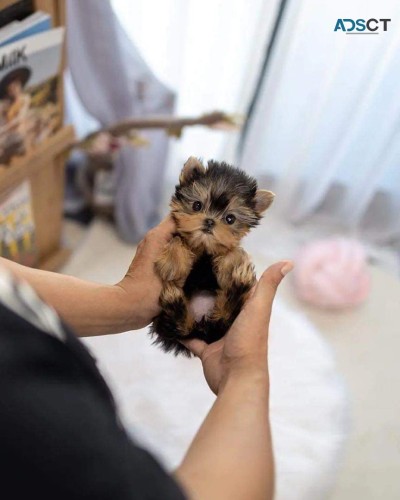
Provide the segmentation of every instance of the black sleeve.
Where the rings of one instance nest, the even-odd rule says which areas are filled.
[[[69,333],[65,342],[44,333],[0,304],[0,489],[2,498],[19,499],[32,498],[66,500],[82,499],[111,500],[154,499],[166,500],[185,498],[172,478],[168,476],[151,455],[131,442],[118,420],[109,390],[98,372],[93,360],[81,343]]]

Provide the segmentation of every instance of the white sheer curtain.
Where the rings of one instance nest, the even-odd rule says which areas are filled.
[[[320,209],[328,214],[331,219],[357,232],[363,231],[374,240],[393,242],[400,239],[400,34],[399,25],[400,3],[396,0],[367,1],[363,0],[337,0],[333,2],[322,2],[318,0],[289,1],[284,21],[249,127],[241,162],[246,169],[256,174],[266,176],[273,182],[277,195],[277,209],[293,221],[302,221]],[[343,18],[391,18],[388,31],[374,36],[347,36],[343,33],[334,31],[336,19]]]
[[[275,19],[278,0],[172,0],[112,0],[113,7],[120,21],[148,64],[160,79],[176,92],[178,97],[176,113],[182,115],[194,115],[217,109],[235,113],[244,113],[252,95],[269,35]],[[197,155],[204,158],[228,159],[232,160],[236,135],[196,128],[185,131],[183,138],[177,142],[172,142],[170,150],[169,172],[171,181],[175,182],[183,161],[190,155]]]

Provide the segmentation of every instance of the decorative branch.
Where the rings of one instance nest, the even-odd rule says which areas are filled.
[[[98,130],[90,134],[83,139],[72,144],[70,149],[75,148],[83,149],[94,154],[105,154],[104,148],[107,142],[107,147],[110,152],[114,151],[127,142],[136,147],[147,146],[149,141],[137,130],[150,129],[164,129],[170,137],[180,138],[185,127],[200,126],[229,131],[238,130],[241,126],[244,120],[241,116],[215,111],[215,112],[204,114],[198,117],[191,118],[169,117],[159,117],[137,118],[119,122],[113,125]],[[101,147],[96,146],[100,141]]]
[[[118,123],[106,129],[110,133],[115,136],[123,135],[133,129],[141,129],[164,128],[171,135],[179,137],[183,128],[190,126],[201,126],[212,127],[224,125],[236,129],[239,125],[238,118],[235,118],[234,115],[229,115],[223,112],[216,111],[211,113],[204,114],[198,117],[192,118],[156,117],[152,118],[131,120]],[[179,131],[178,135],[175,133]]]

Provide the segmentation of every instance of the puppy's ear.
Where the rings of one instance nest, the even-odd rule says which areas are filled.
[[[255,211],[259,213],[260,214],[267,210],[274,200],[275,194],[270,191],[266,190],[257,190],[254,200],[255,202]]]
[[[205,172],[205,168],[199,159],[192,156],[191,155],[186,162],[181,172],[179,180],[182,185],[189,181],[195,178],[196,176]]]

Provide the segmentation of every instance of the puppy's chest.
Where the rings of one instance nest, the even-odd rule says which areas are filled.
[[[183,288],[185,295],[189,300],[189,305],[196,321],[200,321],[201,319],[210,315],[215,303],[215,296],[219,287],[213,268],[211,256],[205,253],[204,252],[196,261],[192,269],[187,278]]]
[[[207,291],[215,294],[219,287],[213,268],[212,260],[210,255],[203,253],[195,262],[187,278],[183,288],[185,294],[187,298],[191,298],[194,293],[201,291]]]

